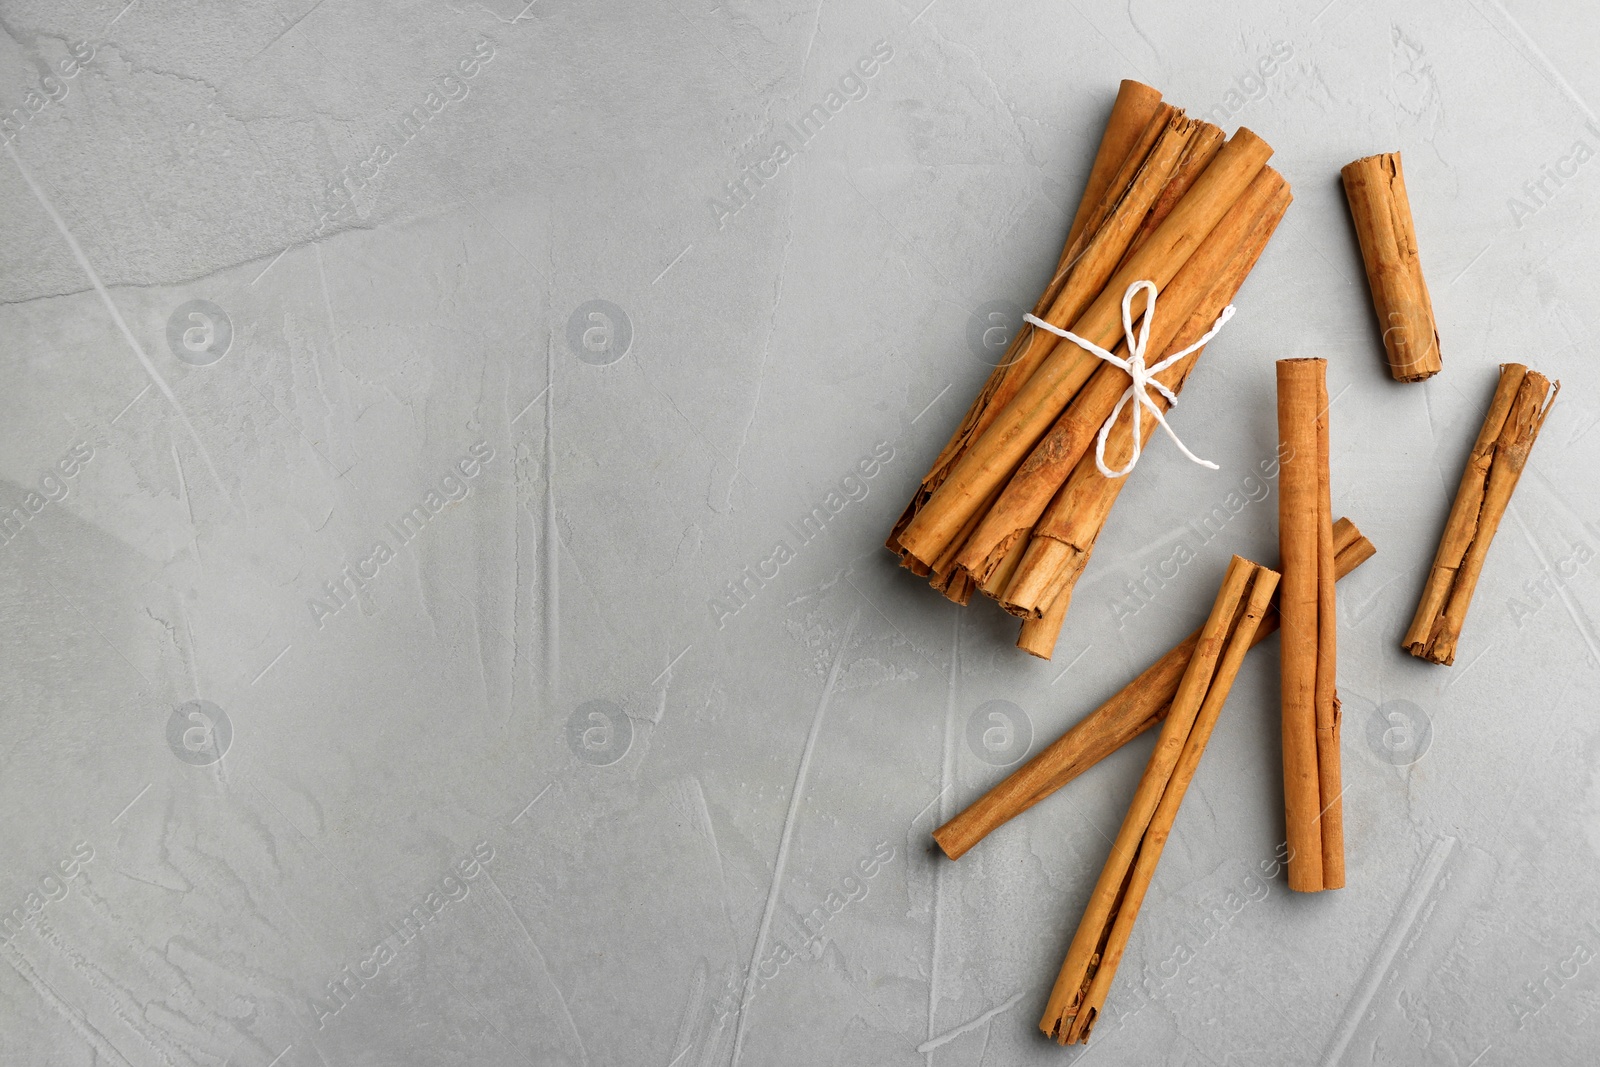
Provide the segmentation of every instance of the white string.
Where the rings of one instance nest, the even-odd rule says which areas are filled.
[[[1141,456],[1141,407],[1147,408],[1187,458],[1196,463],[1214,470],[1220,469],[1217,464],[1197,457],[1182,443],[1146,390],[1152,386],[1174,406],[1177,396],[1153,376],[1207,344],[1231,318],[1236,308],[1230,304],[1224,308],[1211,329],[1193,344],[1146,368],[1144,357],[1156,304],[1157,288],[1149,279],[1131,283],[1122,300],[1122,315],[1129,357],[1125,360],[1081,337],[1030,314],[1024,315],[1024,321],[1070,341],[1127,373],[1131,381],[1100,430],[1096,448],[1096,465],[1106,478],[1120,478],[1131,472]],[[1111,471],[1105,464],[1105,450],[1109,431],[1130,399],[1135,401],[1132,413],[1132,452],[1126,466],[1118,471]],[[1140,289],[1149,289],[1148,302],[1137,334],[1132,323],[1131,302]]]

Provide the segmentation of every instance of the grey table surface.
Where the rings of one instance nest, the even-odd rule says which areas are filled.
[[[235,6],[129,0],[0,3],[0,365],[0,612],[0,1062],[7,1065],[874,1064],[1591,1064],[1600,1058],[1600,781],[1596,318],[1600,19],[1589,5],[1473,0],[981,5],[965,0],[800,4],[289,0]],[[1221,471],[1190,466],[1160,438],[1121,496],[1050,663],[1017,652],[1012,621],[984,601],[958,610],[894,564],[881,539],[988,370],[983,332],[1032,302],[1057,253],[1119,78],[1144,79],[1193,113],[1267,137],[1297,199],[1175,412],[1177,430]],[[929,832],[1105,698],[1200,621],[1230,553],[1276,558],[1273,360],[1329,359],[1334,510],[1359,522],[1379,554],[1339,587],[1349,885],[1335,894],[1291,895],[1276,861],[1282,836],[1276,639],[1246,663],[1177,824],[1088,1051],[1049,1044],[1035,1022],[1150,748],[1142,738],[953,864],[931,852]],[[1398,649],[1500,362],[1511,358],[1563,379],[1563,390],[1492,550],[1454,667],[1429,666]],[[1446,361],[1434,380],[1402,387],[1387,378],[1337,168],[1360,155],[1402,149]]]

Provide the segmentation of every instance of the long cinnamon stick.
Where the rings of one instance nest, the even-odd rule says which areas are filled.
[[[1108,209],[1105,202],[1117,200],[1176,109],[1161,103],[1159,91],[1131,80],[1123,80],[1054,275],[1034,307],[1035,316],[1044,316],[1053,304],[1083,248],[1086,228],[1093,234]],[[1032,331],[1020,329],[909,503],[885,543],[916,573],[927,574],[929,565],[906,555],[899,545],[899,535],[926,502],[970,440],[987,427],[989,419],[1005,404],[1035,368],[1022,359]]]
[[[1343,855],[1337,739],[1338,704],[1334,686],[1333,556],[1328,483],[1326,360],[1288,359],[1277,362],[1278,424],[1282,460],[1279,479],[1279,535],[1283,577],[1279,608],[1282,617],[1281,710],[1284,785],[1290,888],[1309,893],[1343,885]]]
[[[1501,374],[1488,413],[1469,456],[1449,518],[1414,617],[1401,645],[1413,655],[1444,665],[1452,664],[1462,626],[1491,542],[1561,383],[1519,364],[1501,364]]]
[[[1087,1041],[1103,1005],[1171,828],[1232,684],[1277,583],[1277,573],[1234,556],[1180,684],[1168,716],[1063,963],[1042,1018],[1040,1029],[1063,1044]]]
[[[1100,360],[1067,341],[1052,350],[1015,398],[999,414],[986,432],[972,444],[924,506],[899,535],[899,546],[924,564],[937,556],[1051,425]],[[1163,288],[1264,166],[1272,149],[1243,127],[1222,148],[1210,165],[1146,242],[1110,279],[1098,297],[1071,327],[1073,332],[1103,347],[1114,346],[1120,332],[1122,295],[1133,281],[1146,279]],[[1135,315],[1143,314],[1143,304],[1135,300]]]
[[[1345,166],[1341,172],[1347,199],[1353,217],[1391,374],[1396,381],[1415,382],[1435,375],[1443,366],[1431,300],[1422,274],[1415,231],[1399,152],[1364,157]]]
[[[1200,631],[1195,631],[1138,675],[1134,680],[1023,765],[932,834],[948,858],[957,860],[991,832],[1041,801],[1166,717],[1179,684],[1198,641]],[[1342,578],[1375,554],[1375,548],[1347,517],[1334,524],[1337,577]],[[1253,643],[1259,644],[1279,628],[1278,612],[1269,610],[1258,627]]]

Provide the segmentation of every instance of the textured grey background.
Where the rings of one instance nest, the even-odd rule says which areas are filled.
[[[1349,888],[1294,898],[1273,868],[1281,827],[1274,640],[1246,665],[1188,799],[1087,1057],[1092,1064],[1593,1064],[1600,1041],[1600,778],[1596,373],[1591,351],[1600,201],[1599,17],[1578,2],[1085,3],[629,4],[507,0],[192,2],[0,3],[0,104],[10,116],[0,175],[0,503],[18,510],[0,548],[0,909],[23,917],[0,935],[0,1062],[9,1065],[998,1064],[1071,1062],[1034,1025],[1149,747],[1137,742],[954,864],[929,855],[930,829],[1115,690],[1202,617],[1230,551],[1275,558],[1275,496],[1252,476],[1275,442],[1272,360],[1329,358],[1335,502],[1380,548],[1340,589]],[[967,336],[990,302],[1031,304],[1057,252],[1119,77],[1268,138],[1298,198],[1174,417],[1208,473],[1159,441],[1123,494],[1050,664],[1017,653],[1012,623],[984,602],[961,612],[893,565],[880,540],[988,369]],[[1566,383],[1490,557],[1454,668],[1423,665],[1397,648],[1502,359],[1524,360]],[[1336,171],[1349,159],[1402,148],[1446,353],[1444,374],[1416,387],[1387,379]],[[1142,603],[1127,588],[1187,540],[1199,556]],[[787,128],[832,91],[840,108],[802,147]],[[845,506],[808,542],[790,529],[833,490]],[[1237,514],[1202,548],[1192,526],[1219,504]]]

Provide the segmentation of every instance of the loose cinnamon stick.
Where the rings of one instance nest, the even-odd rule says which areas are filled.
[[[913,557],[926,563],[937,556],[1049,428],[1100,361],[1065,340],[1052,350],[1019,393],[997,416],[987,431],[970,446],[929,500],[899,535],[899,545]],[[1272,149],[1243,127],[1227,143],[1145,244],[1114,274],[1091,305],[1071,326],[1073,332],[1102,347],[1114,347],[1121,330],[1122,295],[1133,281],[1147,279],[1164,288],[1264,166]],[[1135,300],[1134,315],[1143,314],[1143,305]]]
[[[1039,1027],[1062,1044],[1087,1041],[1104,1002],[1185,793],[1278,580],[1277,573],[1235,555],[1229,567],[1156,744],[1059,973]]]
[[[1353,217],[1391,374],[1396,381],[1416,382],[1437,374],[1443,365],[1431,300],[1421,270],[1414,227],[1399,152],[1364,157],[1345,166],[1341,172],[1347,199]]]
[[[1093,457],[1086,454],[1033,526],[1029,548],[999,599],[1008,610],[1024,618],[1017,644],[1023,650],[1047,659],[1051,656],[1074,586],[1084,569],[1126,478],[1108,479],[1100,473]],[[1264,250],[1293,197],[1286,185],[1279,184],[1267,209],[1256,214],[1253,225],[1218,276],[1212,292],[1200,302],[1161,357],[1194,343],[1209,329],[1224,306],[1232,300]],[[1115,425],[1108,437],[1108,465],[1116,469],[1124,465],[1131,453],[1131,421]],[[1174,392],[1180,392],[1203,348],[1157,376]],[[1143,439],[1147,441],[1156,429],[1153,420],[1142,421]],[[1164,410],[1169,406],[1162,396],[1152,398]]]
[[[1101,427],[1130,382],[1129,374],[1103,361],[1094,369],[1089,381],[1024,460],[965,545],[956,561],[982,584],[1015,541],[1030,529],[1092,444]],[[1154,354],[1181,349],[1170,344],[1202,303],[1210,314],[1202,333],[1209,328],[1256,260],[1237,253],[1262,218],[1274,212],[1278,195],[1288,189],[1281,175],[1265,166],[1157,298],[1157,315],[1151,326],[1148,352]],[[1224,282],[1235,282],[1218,305],[1205,299]],[[1128,355],[1125,341],[1113,351],[1122,359]],[[1034,618],[1043,610],[1034,604]],[[1146,358],[1152,364],[1162,357]]]
[[[1519,363],[1502,364],[1499,382],[1486,417],[1471,452],[1416,613],[1401,645],[1413,655],[1444,665],[1453,663],[1459,636],[1487,551],[1560,385]]]
[[[1333,554],[1328,482],[1326,360],[1288,359],[1277,362],[1278,426],[1283,458],[1279,476],[1279,536],[1283,579],[1279,607],[1282,619],[1281,694],[1283,765],[1290,889],[1309,893],[1343,885],[1343,848],[1338,756],[1338,706],[1334,681]]]
[[[1096,231],[1107,210],[1105,202],[1119,197],[1176,109],[1161,103],[1159,92],[1136,81],[1123,80],[1077,212],[1058,261],[1057,270],[1035,306],[1033,314],[1043,317],[1058,297],[1073,264],[1081,254],[1087,234]],[[929,565],[906,555],[899,545],[899,533],[909,524],[971,440],[987,426],[989,420],[1031,374],[1037,362],[1030,366],[1022,358],[1033,331],[1020,330],[935,462],[890,534],[885,546],[901,556],[902,563],[918,574],[928,574]]]
[[[1041,801],[1121,747],[1164,719],[1168,714],[1180,680],[1200,638],[1197,630],[1152,664],[1125,687],[972,804],[934,832],[935,841],[950,859],[958,859],[994,830]],[[1337,577],[1342,578],[1375,554],[1375,548],[1346,517],[1334,524]],[[1278,612],[1269,609],[1258,628],[1253,642],[1258,645],[1279,628]]]

